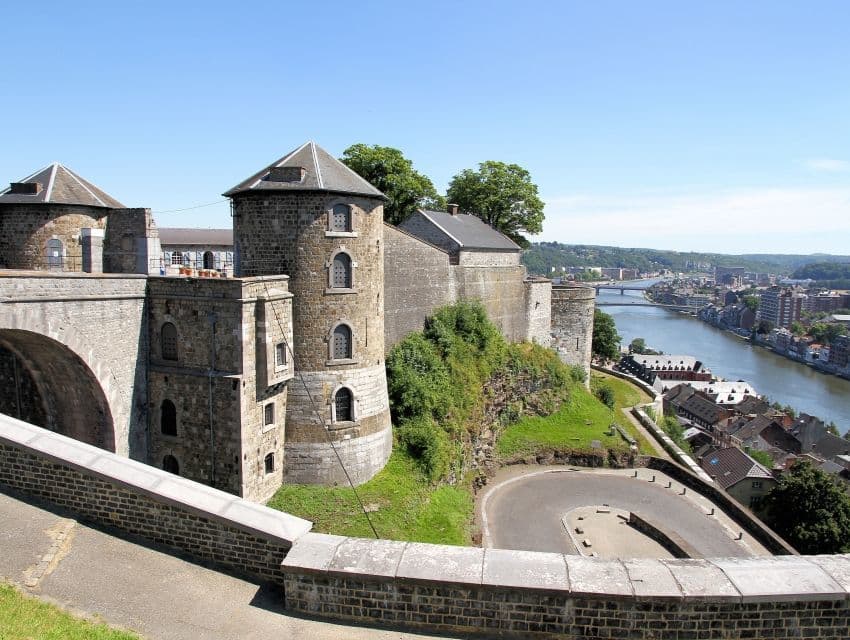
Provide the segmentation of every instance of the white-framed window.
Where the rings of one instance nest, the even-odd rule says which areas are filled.
[[[180,251],[176,251],[171,254],[171,259],[170,263],[174,266],[179,266],[183,264],[183,255]]]

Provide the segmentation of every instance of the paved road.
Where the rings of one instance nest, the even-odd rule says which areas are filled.
[[[162,552],[114,537],[8,495],[0,491],[0,579],[12,582],[28,592],[81,615],[98,617],[113,625],[131,629],[152,640],[268,640],[272,638],[306,638],[310,640],[423,639],[435,637],[376,628],[346,626],[293,616],[282,610],[282,592],[211,570]]]
[[[561,519],[568,511],[583,506],[609,504],[612,508],[633,511],[674,531],[690,543],[703,557],[746,556],[755,555],[750,549],[733,539],[730,530],[716,517],[706,516],[706,508],[679,494],[681,485],[672,489],[665,488],[667,480],[651,483],[646,480],[654,472],[661,481],[662,473],[640,470],[641,479],[633,479],[630,475],[584,471],[571,471],[564,469],[551,472],[533,472],[513,478],[491,489],[483,508],[489,535],[489,546],[499,548],[567,553],[577,553],[563,527]]]

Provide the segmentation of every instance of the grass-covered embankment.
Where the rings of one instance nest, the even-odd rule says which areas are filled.
[[[365,506],[380,538],[462,545],[470,545],[473,501],[470,489],[460,486],[436,485],[430,482],[414,460],[403,451],[396,448],[384,469],[368,482],[358,487],[357,492]],[[269,502],[268,506],[314,521],[314,532],[370,538],[375,536],[350,487],[324,487],[312,485],[284,485]]]
[[[139,636],[129,632],[113,629],[104,624],[95,623],[77,618],[55,607],[23,594],[10,585],[0,582],[0,640],[30,640],[34,639],[45,640],[138,640]]]

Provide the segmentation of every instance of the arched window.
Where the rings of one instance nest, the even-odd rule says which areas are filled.
[[[175,361],[178,360],[177,331],[173,323],[168,322],[162,325],[161,332],[161,355],[163,359]]]
[[[273,473],[275,469],[274,453],[273,452],[266,455],[264,459],[264,463],[265,473],[268,474]]]
[[[166,399],[162,402],[161,409],[161,431],[162,435],[177,436],[176,408],[172,401]]]
[[[179,475],[179,464],[176,458],[172,455],[164,455],[162,466],[164,470],[175,475]]]
[[[332,337],[332,347],[331,351],[332,359],[338,360],[341,359],[352,359],[352,333],[350,327],[345,324],[340,324],[334,329]]]
[[[331,231],[344,232],[348,232],[352,231],[352,218],[351,209],[348,205],[342,204],[338,204],[333,207],[330,227]]]
[[[61,270],[63,266],[64,248],[61,240],[54,238],[47,241],[46,249],[47,251],[47,264],[49,269]]]
[[[209,251],[203,252],[203,269],[214,269],[215,259],[213,252]]]
[[[351,259],[347,253],[341,252],[334,256],[331,275],[331,288],[352,288],[351,265]]]
[[[335,422],[353,421],[353,397],[350,389],[343,387],[338,390],[334,396],[335,412]]]

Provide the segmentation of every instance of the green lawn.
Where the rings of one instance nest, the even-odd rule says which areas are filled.
[[[76,618],[55,607],[20,593],[11,585],[0,583],[0,640],[138,640],[139,636],[132,633],[112,629],[103,624],[97,624]]]
[[[408,456],[396,448],[385,468],[357,490],[380,537],[386,539],[465,545],[471,544],[471,526],[473,507],[471,492],[465,487],[449,486],[433,487]],[[314,532],[363,537],[373,537],[373,533],[350,488],[306,485],[284,485],[269,502],[268,506],[314,521]]]
[[[626,416],[624,408],[650,401],[648,394],[627,382],[614,377],[594,372],[593,377],[612,388],[615,399],[614,411],[608,408],[583,388],[574,388],[570,401],[554,414],[546,417],[527,417],[508,427],[497,443],[497,453],[504,459],[531,454],[544,449],[558,448],[591,451],[591,441],[598,440],[603,447],[624,451],[628,447],[619,435],[607,435],[609,425],[613,422],[620,424],[638,443],[641,452],[653,452],[651,445]]]

